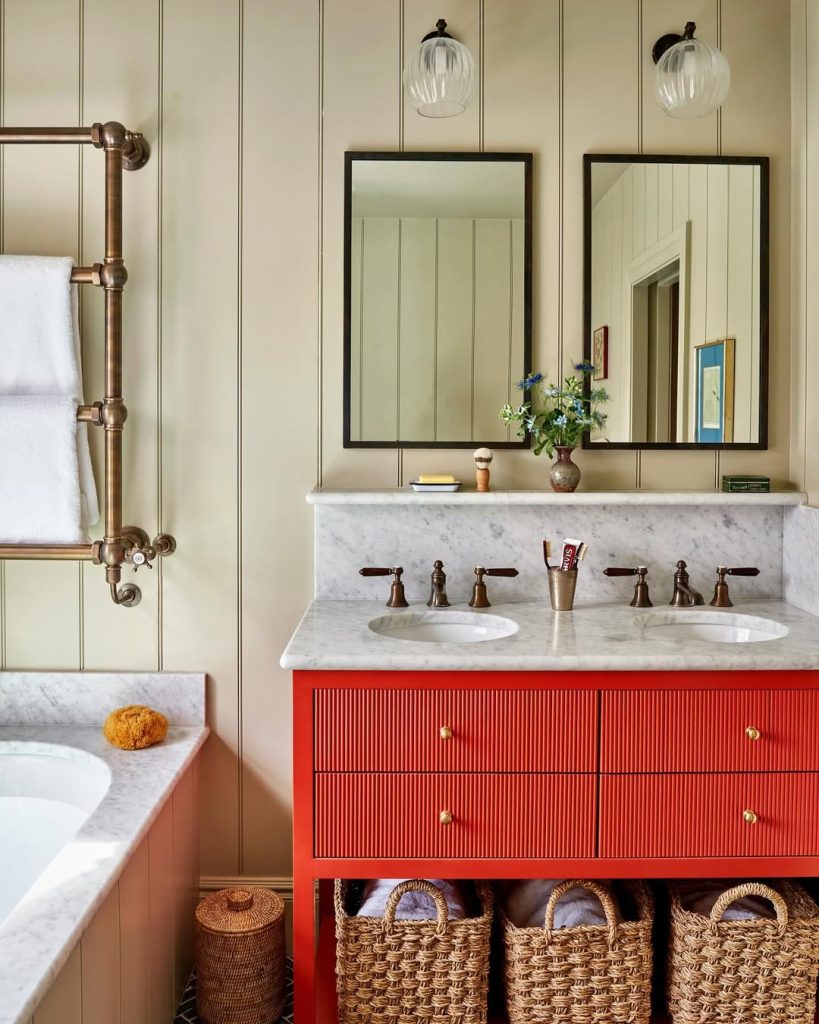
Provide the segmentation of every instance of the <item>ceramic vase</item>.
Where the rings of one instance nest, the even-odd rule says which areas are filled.
[[[552,489],[557,492],[574,492],[578,487],[581,477],[581,470],[572,460],[571,456],[575,446],[555,446],[557,457],[551,467],[550,474],[550,481]]]

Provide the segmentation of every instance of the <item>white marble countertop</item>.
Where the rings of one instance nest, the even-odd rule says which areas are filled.
[[[0,926],[0,1024],[27,1022],[80,936],[120,874],[126,862],[145,835],[169,794],[207,737],[208,729],[203,725],[172,726],[164,743],[138,752],[121,751],[108,744],[98,726],[71,725],[14,724],[0,726],[0,742],[8,752],[13,752],[17,743],[59,744],[87,752],[105,761],[113,776],[108,793],[70,844],[66,845]]]
[[[581,491],[559,494],[549,490],[525,491],[491,491],[484,494],[468,488],[455,492],[434,493],[413,491],[409,488],[404,489],[347,491],[315,490],[307,494],[306,501],[313,505],[421,505],[556,506],[614,506],[618,505],[667,506],[792,506],[806,504],[806,494],[796,491],[775,491],[767,493],[729,493],[718,491],[623,491],[611,492]]]
[[[387,610],[382,602],[358,601],[315,601],[310,605],[280,660],[284,669],[474,671],[629,670],[633,671],[819,669],[819,618],[780,600],[743,602],[723,612],[708,607],[676,610],[664,605],[640,611],[621,604],[602,603],[578,605],[573,612],[554,613],[547,603],[533,602],[498,604],[481,613],[459,605],[449,610],[509,618],[519,626],[514,636],[474,643],[423,643],[391,638],[370,631],[369,622],[386,614],[399,616],[407,612]],[[773,620],[788,627],[787,637],[753,643],[724,643],[690,639],[665,639],[646,626],[659,612],[682,616],[702,611],[727,616],[738,614]],[[439,614],[415,603],[406,611]]]

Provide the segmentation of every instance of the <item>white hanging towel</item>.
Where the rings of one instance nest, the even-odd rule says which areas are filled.
[[[99,519],[99,509],[89,450],[86,424],[76,422],[76,407],[83,402],[76,286],[70,283],[73,259],[29,256],[0,256],[0,543],[86,543],[89,527]]]

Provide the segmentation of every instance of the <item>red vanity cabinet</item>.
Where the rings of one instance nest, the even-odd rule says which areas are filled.
[[[330,881],[334,878],[403,877],[503,878],[548,877],[682,877],[819,874],[819,672],[414,672],[300,671],[294,672],[294,909],[295,1007],[297,1024],[331,1024],[334,1018],[333,939]],[[315,919],[315,883],[321,895]]]

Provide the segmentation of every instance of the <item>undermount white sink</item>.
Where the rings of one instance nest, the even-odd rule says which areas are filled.
[[[702,640],[718,643],[753,643],[779,639],[788,635],[789,631],[787,627],[773,620],[755,616],[700,609],[696,609],[646,613],[641,625],[654,636],[678,640]]]
[[[519,626],[514,621],[500,616],[459,611],[432,610],[394,613],[370,620],[369,629],[376,633],[390,638],[416,642],[439,643],[472,643],[505,638],[517,632]]]

